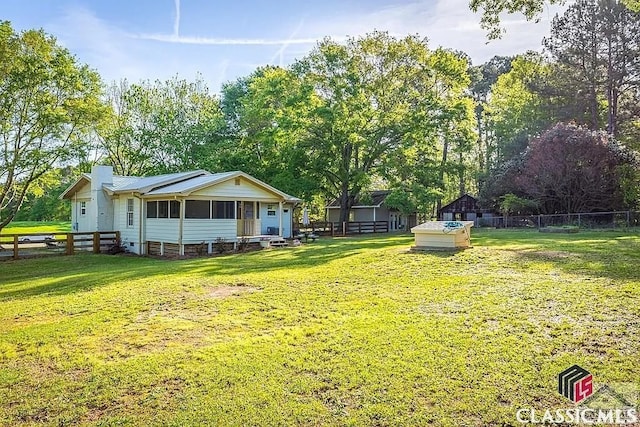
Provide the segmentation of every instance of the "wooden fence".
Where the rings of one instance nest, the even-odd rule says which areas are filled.
[[[102,232],[84,232],[62,233],[58,232],[52,233],[35,233],[13,234],[0,235],[0,259],[16,259],[24,257],[31,257],[51,255],[72,255],[79,251],[91,251],[94,253],[100,253],[109,250],[113,247],[120,244],[120,231]]]
[[[317,234],[321,234],[335,236],[342,236],[352,234],[381,233],[389,233],[389,223],[386,221],[358,221],[356,222],[312,222],[308,225],[298,224],[298,229],[302,231],[311,231]]]

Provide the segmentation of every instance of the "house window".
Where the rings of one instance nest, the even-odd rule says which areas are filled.
[[[147,201],[147,210],[146,217],[149,218],[180,218],[180,202],[175,200],[170,201]]]
[[[260,202],[256,202],[256,219],[260,219]]]
[[[156,201],[148,201],[147,204],[147,212],[146,217],[149,218],[157,218],[157,206],[158,202]]]
[[[234,183],[235,183],[236,186],[238,186],[242,183],[241,182],[240,178],[236,178]]]
[[[81,216],[85,216],[86,214],[86,201],[82,201],[81,203],[80,201],[80,214]]]
[[[170,219],[171,218],[180,218],[180,202],[175,200],[173,200],[169,202]]]
[[[127,227],[131,228],[134,224],[134,200],[132,199],[127,199],[127,209],[126,213],[127,223]]]
[[[192,219],[210,219],[210,201],[206,200],[185,200],[185,218]]]
[[[212,201],[213,209],[213,213],[212,218],[217,219],[234,219],[235,215],[234,207],[235,205],[233,201]]]
[[[169,218],[169,202],[167,201],[158,201],[158,218]]]

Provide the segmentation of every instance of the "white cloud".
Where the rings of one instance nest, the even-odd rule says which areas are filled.
[[[400,37],[409,34],[418,34],[429,39],[430,46],[434,48],[439,46],[463,51],[469,55],[475,63],[485,62],[495,55],[512,55],[540,49],[542,38],[548,33],[550,21],[555,14],[567,7],[555,6],[548,8],[537,23],[528,21],[520,14],[502,16],[502,25],[507,31],[501,40],[488,41],[485,30],[480,27],[480,15],[469,10],[469,0],[439,0],[435,2],[426,0],[415,0],[410,2],[394,5],[356,16],[344,16],[326,21],[309,22],[306,29],[313,35],[331,34],[355,36],[363,35],[374,30],[387,31],[394,36]]]
[[[431,48],[441,46],[467,52],[476,64],[484,62],[495,55],[510,55],[540,48],[542,38],[548,31],[550,20],[559,8],[550,8],[541,18],[541,23],[528,22],[518,15],[503,17],[503,24],[507,30],[503,39],[487,43],[486,32],[479,27],[480,17],[469,10],[467,0],[414,0],[364,12],[322,17],[318,14],[298,17],[297,25],[290,27],[288,37],[270,37],[274,30],[263,28],[264,34],[250,38],[236,37],[232,38],[181,35],[181,0],[174,0],[173,27],[161,34],[141,34],[130,28],[125,29],[97,17],[91,10],[81,7],[71,8],[44,28],[53,34],[84,62],[98,70],[105,81],[117,80],[125,77],[133,81],[144,79],[165,79],[177,74],[182,78],[191,79],[200,71],[212,90],[217,91],[225,80],[248,74],[257,66],[271,64],[286,65],[303,56],[320,40],[326,36],[342,42],[348,36],[359,36],[376,30],[385,31],[399,37],[409,34],[418,34],[429,39]],[[234,50],[233,46],[245,47]]]
[[[266,46],[300,44],[312,44],[316,42],[317,38],[303,38],[281,39],[249,38],[215,38],[191,36],[183,36],[171,34],[138,34],[131,37],[147,40],[171,43],[180,44],[205,45],[245,45]]]

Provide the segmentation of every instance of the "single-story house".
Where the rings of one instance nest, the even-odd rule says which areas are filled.
[[[441,207],[438,213],[438,219],[444,221],[474,221],[474,226],[479,226],[483,218],[488,219],[493,217],[493,212],[487,209],[483,209],[480,207],[476,198],[468,194],[464,194],[446,205]]]
[[[182,255],[195,251],[204,241],[210,253],[213,243],[222,240],[233,243],[244,237],[255,238],[266,235],[271,235],[290,238],[293,231],[293,208],[301,201],[243,172],[211,173],[201,170],[146,177],[120,176],[114,174],[111,166],[94,166],[90,174],[84,174],[62,194],[60,198],[71,200],[73,230],[78,232],[119,231],[122,241],[130,251],[139,254],[153,253]]]
[[[365,193],[365,197],[356,198],[354,205],[350,211],[349,222],[387,221],[389,226],[389,231],[407,230],[417,225],[417,213],[413,213],[405,215],[395,209],[387,207],[384,202],[387,197],[391,192],[390,190],[378,190]],[[340,218],[340,201],[336,199],[326,206],[326,217],[328,222],[338,223]],[[361,202],[361,199],[366,200],[366,202]]]

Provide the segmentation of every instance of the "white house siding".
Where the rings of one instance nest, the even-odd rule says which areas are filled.
[[[236,180],[232,179],[210,187],[192,193],[193,196],[202,196],[214,198],[218,197],[222,200],[274,200],[277,204],[277,199],[274,198],[274,194],[258,186],[243,178],[239,178],[240,185],[235,184]]]
[[[260,202],[260,210],[261,232],[263,234],[267,234],[269,228],[279,228],[279,210],[277,202],[270,203],[266,202]],[[292,222],[293,206],[290,202],[283,205],[283,225],[282,236],[286,238],[292,237]],[[274,208],[270,210],[275,210],[276,214],[275,216],[268,216],[269,206],[270,204]]]
[[[146,224],[145,235],[146,241],[151,241],[171,243],[178,243],[179,233],[179,219],[157,218],[145,218]]]
[[[185,219],[183,225],[183,244],[196,244],[202,242],[214,242],[218,237],[223,238],[229,241],[235,241],[237,236],[237,221],[234,219]],[[154,240],[150,238],[148,240]]]
[[[87,182],[79,191],[75,193],[71,201],[72,227],[73,231],[85,232],[94,231],[94,223],[93,219],[94,217],[91,200],[91,191],[90,184]],[[81,215],[81,202],[86,202],[86,211],[85,215]]]
[[[71,208],[72,218],[72,231],[85,232],[94,231],[93,223],[92,219],[93,217],[91,199],[89,198],[78,198],[77,200],[73,200]],[[86,211],[85,215],[81,215],[81,202],[85,201],[86,207]]]
[[[114,199],[114,230],[119,230],[123,244],[132,252],[137,254],[141,254],[140,233],[140,210],[141,204],[140,199],[132,197],[121,196],[118,198]],[[133,215],[133,226],[129,227],[127,223],[127,199],[133,199],[134,212]]]

